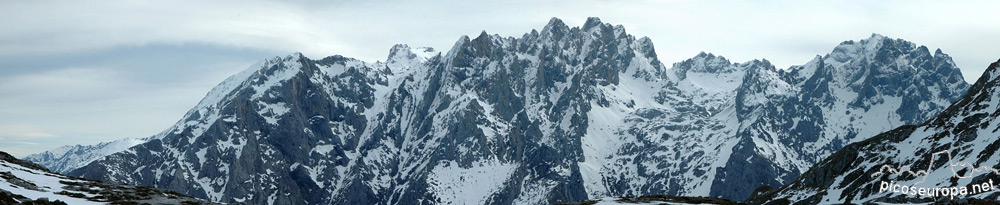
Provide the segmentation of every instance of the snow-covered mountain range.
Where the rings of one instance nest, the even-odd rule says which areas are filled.
[[[759,203],[786,204],[790,202],[810,204],[839,202],[854,203],[876,202],[903,203],[951,202],[962,203],[975,203],[979,200],[1000,201],[1000,188],[995,187],[1000,181],[1000,151],[1000,139],[997,134],[1000,129],[1000,75],[1000,61],[992,64],[971,88],[966,95],[935,117],[917,125],[906,125],[850,145],[821,161],[795,181],[778,189],[758,193],[750,202]]]
[[[296,54],[264,61],[222,82],[174,126],[143,143],[70,172],[73,176],[169,189],[216,201],[261,204],[438,204],[536,204],[619,196],[661,194],[719,197],[741,201],[760,185],[776,187],[789,183],[814,164],[848,144],[905,124],[918,124],[934,116],[966,92],[968,87],[949,55],[899,39],[876,35],[863,40],[842,42],[830,53],[789,69],[777,69],[766,60],[735,63],[706,52],[668,67],[658,60],[650,39],[631,36],[623,29],[590,17],[582,27],[569,27],[555,17],[540,31],[533,30],[519,38],[483,33],[474,38],[462,36],[448,52],[398,45],[392,48],[386,62],[369,63],[337,55],[315,60]]]

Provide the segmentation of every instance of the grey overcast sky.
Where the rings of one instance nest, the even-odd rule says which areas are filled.
[[[600,17],[604,22],[623,25],[633,35],[651,37],[660,59],[668,65],[694,56],[701,51],[722,55],[736,62],[765,58],[781,68],[805,63],[816,55],[826,54],[842,41],[863,39],[877,33],[940,49],[952,56],[971,84],[989,63],[1000,58],[1000,3],[996,1],[595,1],[287,1],[140,1],[0,1],[0,150],[19,156],[72,144],[92,144],[124,138],[150,136],[168,128],[193,106],[216,84],[261,59],[297,52],[316,58],[338,54],[368,61],[384,60],[391,45],[399,43],[447,50],[462,35],[474,36],[484,30],[492,34],[518,37],[532,29],[541,29],[551,17],[562,18],[569,26],[580,26],[589,16]]]

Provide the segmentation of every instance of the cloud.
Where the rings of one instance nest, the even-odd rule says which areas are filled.
[[[42,141],[57,142],[51,140],[59,138],[59,136],[46,132],[33,125],[23,123],[19,124],[0,124],[0,151],[7,152],[15,156],[20,157],[30,153],[34,153],[38,151]]]
[[[46,138],[53,137],[57,136],[57,135],[46,133],[40,133],[34,132],[32,133],[26,133],[14,134],[17,136],[28,138]]]
[[[0,95],[13,97],[17,98],[7,98],[0,101],[18,101],[24,103],[29,103],[63,101],[79,102],[88,100],[103,99],[118,94],[109,91],[117,90],[117,88],[129,86],[123,77],[115,70],[103,68],[64,68],[37,73],[4,77],[0,77]]]
[[[39,145],[39,143],[31,142],[18,141],[15,141],[11,142],[4,142],[2,143],[10,144],[27,145],[35,146]]]
[[[611,23],[624,25],[634,35],[652,37],[662,60],[667,63],[681,61],[703,51],[713,52],[738,61],[766,58],[783,67],[803,63],[818,54],[828,53],[838,42],[865,38],[873,32],[905,39],[952,53],[961,67],[979,69],[995,59],[988,50],[1000,46],[1000,42],[978,40],[1000,35],[1000,28],[992,20],[999,16],[990,9],[998,7],[998,2],[959,4],[936,1],[852,1],[818,2],[770,1],[758,2],[692,1],[546,1],[494,2],[448,1],[431,3],[418,1],[397,2],[393,1],[279,2],[250,0],[246,1],[87,2],[71,1],[46,2],[24,1],[7,3],[0,11],[10,16],[0,21],[5,30],[0,36],[0,55],[51,55],[133,45],[199,43],[286,53],[300,51],[312,57],[321,57],[338,54],[370,61],[383,60],[390,45],[402,43],[448,49],[460,35],[477,35],[481,30],[518,37],[532,29],[539,29],[551,17],[559,17],[572,25],[580,25],[588,16],[597,16]],[[969,73],[973,79],[980,73]]]
[[[33,144],[29,143],[28,144],[22,143],[16,143],[0,142],[0,151],[6,152],[16,157],[21,158],[29,154],[38,153],[34,150],[37,150],[39,146],[37,143]]]
[[[0,124],[0,139],[21,140],[32,140],[50,138],[59,136],[54,134],[47,132],[37,126],[31,124],[23,123],[11,123],[7,124]]]
[[[233,73],[243,70],[258,60],[266,58],[269,54],[195,45],[163,46],[158,44],[125,49],[115,49],[93,52],[79,56],[59,55],[25,63],[15,63],[0,61],[0,67],[33,68],[21,70],[0,70],[0,104],[0,135],[8,141],[22,141],[38,143],[38,146],[16,148],[27,153],[35,153],[69,144],[92,144],[128,137],[143,137],[155,134],[165,129],[175,122],[192,107],[213,87]],[[77,67],[64,67],[73,64],[85,65]]]
[[[230,2],[202,2],[184,1],[162,2],[131,1],[127,2],[92,2],[58,1],[54,2],[12,2],[0,10],[10,16],[1,22],[8,29],[0,35],[0,55],[41,54],[55,54],[129,45],[141,45],[151,43],[175,43],[198,42],[250,48],[282,48],[301,47],[311,44],[330,45],[318,37],[319,33],[313,31],[298,8],[285,4],[262,1]]]

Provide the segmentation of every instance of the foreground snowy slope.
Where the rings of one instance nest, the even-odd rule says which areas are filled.
[[[965,96],[935,117],[918,125],[902,126],[863,141],[852,144],[837,152],[816,165],[791,184],[772,191],[758,193],[751,202],[783,204],[790,202],[805,204],[844,202],[850,203],[879,202],[909,203],[920,202],[973,202],[977,200],[1000,201],[1000,188],[995,187],[1000,181],[1000,157],[998,132],[1000,128],[1000,76],[1000,62],[994,62],[984,73]]]
[[[554,18],[540,31],[533,30],[519,38],[482,34],[474,38],[462,36],[448,52],[398,45],[391,49],[386,62],[368,63],[338,55],[316,60],[297,54],[263,61],[221,83],[172,127],[145,143],[108,156],[69,173],[73,176],[158,187],[216,201],[261,204],[416,204],[539,204],[618,196],[659,194],[720,197],[742,201],[759,185],[780,186],[789,182],[814,163],[847,144],[903,124],[921,123],[959,97],[968,86],[949,56],[906,41],[879,36],[839,44],[832,53],[786,70],[779,70],[764,59],[735,64],[722,57],[704,53],[666,68],[657,58],[651,40],[626,34],[625,29],[591,18],[581,27],[569,27]]]
[[[28,204],[50,202],[54,203],[77,204],[139,203],[166,204],[209,204],[207,202],[182,195],[175,192],[165,191],[148,188],[122,185],[116,185],[94,181],[68,177],[53,173],[39,165],[17,159],[4,152],[0,152],[0,204],[9,204],[24,203]]]

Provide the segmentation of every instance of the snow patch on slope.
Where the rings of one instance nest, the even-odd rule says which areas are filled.
[[[104,204],[102,203],[89,201],[85,199],[69,197],[68,195],[55,194],[59,192],[65,192],[89,195],[89,193],[63,189],[64,185],[59,181],[80,182],[84,181],[69,179],[65,177],[29,168],[16,164],[4,161],[0,161],[0,172],[8,172],[14,176],[34,184],[38,189],[34,189],[12,183],[8,180],[0,179],[0,188],[5,191],[24,196],[30,199],[48,198],[50,200],[60,200],[69,204]]]
[[[431,189],[441,201],[440,202],[444,204],[485,204],[491,195],[500,190],[504,184],[514,171],[517,166],[513,164],[504,164],[493,161],[482,161],[474,163],[472,167],[464,168],[455,163],[445,161],[434,167],[428,177],[428,182],[431,186]]]

